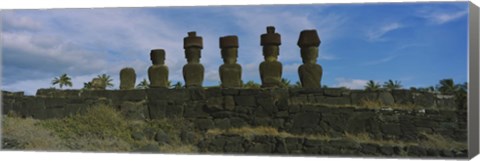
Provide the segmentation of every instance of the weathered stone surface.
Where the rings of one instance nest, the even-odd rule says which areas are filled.
[[[92,89],[97,90],[104,90],[106,89],[106,85],[104,81],[103,81],[99,78],[93,78],[91,82],[92,84]]]
[[[166,114],[166,111],[167,101],[161,101],[159,100],[155,101],[151,100],[153,101],[149,101],[148,105],[149,113],[151,119],[160,119],[165,118]]]
[[[184,38],[184,45],[185,53],[187,60],[188,63],[183,67],[183,75],[185,82],[185,87],[188,88],[198,88],[202,87],[204,76],[204,68],[202,64],[200,64],[201,52],[203,45],[202,37],[197,36],[195,32],[189,32],[187,37]]]
[[[183,117],[184,110],[184,106],[180,105],[167,105],[166,108],[166,117],[169,118],[179,118]]]
[[[375,115],[374,113],[356,113],[350,117],[346,126],[346,131],[353,134],[356,133],[364,133],[368,131],[367,128],[371,126],[371,121],[374,119]]]
[[[335,97],[339,97],[343,95],[342,92],[343,94],[346,90],[342,88],[324,88],[323,91],[324,91],[324,95],[326,96]]]
[[[387,105],[391,105],[395,103],[395,102],[394,98],[390,92],[380,92],[378,98],[378,99],[382,104]]]
[[[417,146],[408,146],[407,149],[407,154],[411,156],[425,156],[427,154],[425,149]]]
[[[184,89],[167,89],[155,88],[145,89],[149,101],[152,100],[163,100],[174,101],[183,102],[189,99],[190,97],[188,90]]]
[[[254,96],[236,96],[234,97],[235,101],[235,104],[241,106],[252,106],[252,107],[256,106],[256,101]]]
[[[263,55],[265,60],[260,65],[259,70],[263,88],[278,87],[282,87],[281,81],[282,75],[282,64],[278,61],[277,61],[279,53],[279,45],[281,44],[280,35],[277,33],[275,33],[275,29],[272,25],[267,28],[267,33],[261,35],[261,44],[263,47]]]
[[[232,126],[233,127],[242,127],[248,125],[246,121],[244,119],[236,117],[230,119],[230,123]]]
[[[134,89],[132,90],[124,90],[116,92],[117,94],[117,98],[111,98],[120,101],[128,101],[139,102],[147,99],[147,94],[145,90]]]
[[[387,138],[398,138],[402,133],[402,132],[398,124],[386,124],[382,125],[381,129],[384,134],[385,134]]]
[[[433,94],[432,93],[424,92],[422,93],[414,93],[414,104],[419,107],[422,107],[429,108],[435,105],[435,99]]]
[[[294,125],[292,125],[296,128],[311,128],[316,127],[321,118],[320,114],[316,113],[297,113],[293,118]]]
[[[120,88],[121,90],[130,89],[134,89],[135,87],[136,76],[135,71],[133,68],[127,67],[129,68],[123,68],[120,72]]]
[[[219,71],[221,83],[221,87],[224,88],[237,88],[242,87],[243,83],[241,79],[242,71],[242,67],[237,63],[238,51],[238,37],[236,36],[226,36],[220,38],[220,45],[222,58],[224,62],[219,68]]]
[[[47,88],[49,89],[38,89],[36,93],[36,96],[43,97],[78,97],[80,93],[81,90],[77,90],[67,89],[65,90],[53,89]],[[4,94],[5,97],[5,95],[18,96],[22,96],[24,95],[23,92],[19,92],[13,93],[9,92],[11,93]]]
[[[244,151],[243,145],[244,139],[243,137],[239,136],[230,136],[226,142],[224,148],[226,152],[231,153],[243,153]]]
[[[225,118],[221,118],[219,119],[215,119],[214,122],[216,128],[225,129],[229,128],[231,127],[230,120],[231,119]]]
[[[149,87],[152,88],[169,88],[168,83],[169,79],[168,78],[169,74],[169,70],[167,66],[165,64],[165,50],[161,49],[152,49],[150,53],[150,58],[152,62],[152,67],[151,65],[148,69],[148,75],[150,83]]]
[[[343,96],[335,97],[331,97],[319,96],[315,96],[316,103],[322,104],[333,105],[348,105],[352,104],[351,101],[350,97],[341,97]]]
[[[392,90],[392,94],[394,98],[395,102],[395,103],[400,104],[412,104],[413,102],[413,96],[411,92],[412,91],[407,90],[403,90],[395,89],[396,90]]]
[[[233,111],[235,108],[235,101],[233,97],[234,96],[225,96],[223,101],[224,101],[224,109],[226,110]]]
[[[318,56],[318,48],[320,44],[320,39],[316,31],[317,30],[305,30],[301,31],[297,45],[301,48],[301,55],[303,64],[299,66],[298,71],[299,77],[303,88],[321,88],[321,81],[323,70],[320,65],[316,64],[316,60]]]
[[[195,127],[199,129],[204,130],[209,129],[214,127],[214,124],[212,120],[210,119],[199,119],[195,121]]]
[[[224,109],[223,106],[223,102],[224,104],[223,100],[225,100],[221,97],[211,97],[206,100],[206,106],[205,106],[208,111],[211,112],[220,111]]]
[[[351,98],[352,104],[356,105],[360,105],[364,104],[364,101],[377,101],[378,99],[378,94],[377,92],[359,91],[352,91],[351,96]]]
[[[209,113],[208,113],[204,110],[205,104],[200,103],[196,102],[191,102],[193,103],[190,103],[185,106],[184,107],[184,115],[182,115],[186,118],[205,118],[210,117]]]
[[[366,143],[368,144],[361,144],[361,151],[365,154],[377,154],[377,152],[380,146],[376,144]]]

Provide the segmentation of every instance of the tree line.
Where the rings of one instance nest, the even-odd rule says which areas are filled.
[[[453,79],[441,79],[438,84],[434,86],[422,87],[411,87],[410,90],[435,93],[448,94],[467,93],[467,82],[459,84],[454,83]],[[379,91],[384,90],[389,91],[397,89],[403,89],[403,86],[400,81],[394,80],[390,80],[386,81],[382,84],[372,80],[369,80],[364,87],[364,90],[369,91]],[[73,85],[71,78],[65,73],[60,76],[53,79],[51,83],[53,86],[57,85],[61,88],[66,87],[72,87]],[[301,84],[298,80],[294,83],[291,83],[291,81],[285,78],[281,79],[282,88],[302,88]],[[112,87],[115,85],[112,83],[113,79],[109,76],[111,75],[104,74],[96,76],[108,87]],[[257,89],[262,88],[260,84],[250,80],[243,84],[243,87],[249,89]],[[135,86],[138,89],[145,89],[149,88],[149,81],[145,78]],[[184,85],[178,81],[173,84],[172,81],[168,81],[168,86],[173,89],[177,89],[184,88]],[[81,89],[92,89],[92,82],[84,82],[84,87]],[[322,88],[327,88],[329,87],[323,84]],[[339,87],[342,88],[349,89],[346,87]],[[212,87],[219,87],[217,86],[209,86]]]

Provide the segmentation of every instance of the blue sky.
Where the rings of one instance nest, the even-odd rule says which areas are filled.
[[[266,32],[266,26],[275,26],[277,32],[283,36],[279,59],[283,64],[283,76],[293,82],[298,81],[297,67],[301,65],[300,50],[296,44],[300,31],[307,29],[316,29],[322,41],[320,46],[318,62],[324,69],[322,84],[332,87],[344,86],[355,89],[362,89],[368,79],[383,83],[389,79],[401,81],[404,87],[423,87],[437,84],[440,79],[453,78],[456,83],[467,82],[468,2],[456,2],[454,3],[393,3],[359,4],[277,5],[247,6],[172,7],[123,8],[67,9],[33,10],[1,10],[2,84],[2,90],[17,91],[24,91],[28,94],[34,94],[38,88],[50,88],[52,79],[65,72],[72,77],[74,88],[82,88],[82,84],[103,73],[111,75],[115,85],[114,89],[118,89],[119,71],[124,67],[133,67],[137,74],[137,83],[147,77],[146,72],[150,64],[149,53],[150,49],[162,48],[166,50],[166,62],[170,70],[170,80],[183,82],[182,67],[186,62],[183,47],[183,39],[189,31],[196,31],[204,40],[201,62],[205,67],[205,86],[215,85],[220,82],[218,68],[222,63],[218,42],[219,37],[229,35],[237,35],[239,39],[239,55],[238,62],[243,68],[243,81],[253,80],[260,83],[258,67],[263,60],[260,43],[260,35]]]

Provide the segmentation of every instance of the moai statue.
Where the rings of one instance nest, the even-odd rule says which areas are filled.
[[[168,68],[165,64],[165,51],[162,49],[152,49],[150,53],[150,58],[152,62],[152,66],[149,67],[148,71],[148,75],[150,83],[149,87],[152,88],[168,88],[168,78],[169,72]]]
[[[316,30],[302,30],[297,44],[301,49],[301,56],[303,64],[299,66],[298,71],[299,77],[303,88],[321,88],[321,82],[322,74],[323,70],[321,66],[316,63],[319,51],[318,48],[321,42]]]
[[[219,70],[221,82],[221,87],[224,88],[231,88],[242,87],[242,83],[243,84],[241,79],[242,69],[240,65],[235,62],[237,62],[238,52],[238,37],[236,36],[224,36],[226,37],[221,37],[219,43],[220,41],[221,54],[224,64],[220,66]]]
[[[261,44],[263,47],[263,55],[265,60],[260,65],[260,75],[262,83],[262,88],[269,87],[281,87],[282,68],[282,64],[278,61],[277,61],[279,53],[279,45],[281,45],[281,37],[279,33],[275,33],[275,28],[272,26],[267,26],[267,33],[261,35]]]
[[[185,55],[187,60],[187,64],[183,66],[183,75],[185,83],[185,87],[188,88],[197,88],[202,87],[202,85],[204,77],[204,68],[202,64],[200,64],[201,52],[202,47],[203,49],[203,42],[202,37],[197,36],[195,32],[188,32],[188,37],[184,37],[184,43]]]
[[[129,67],[125,68],[123,68],[120,72],[120,90],[125,90],[134,89],[136,80],[136,74],[134,69]]]
[[[93,78],[91,82],[92,82],[92,89],[95,90],[104,90],[106,89],[106,85],[104,81],[103,81],[99,78]]]

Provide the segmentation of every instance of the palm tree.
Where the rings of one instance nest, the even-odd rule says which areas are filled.
[[[401,82],[400,81],[396,81],[388,80],[388,81],[384,83],[383,87],[389,90],[399,89],[402,88]]]
[[[296,81],[295,84],[294,84],[290,87],[295,88],[302,88],[301,82],[300,81]]]
[[[84,82],[84,87],[81,89],[92,89],[93,88],[92,83],[93,82]]]
[[[282,78],[281,81],[282,88],[288,88],[290,85],[290,80],[286,79],[287,78]]]
[[[380,86],[381,88],[380,84],[379,84],[372,80],[369,80],[366,85],[365,88],[365,90],[370,91],[376,91],[380,90]]]
[[[138,89],[148,89],[149,87],[149,83],[145,78],[135,87]]]
[[[112,87],[115,85],[112,83],[113,79],[111,79],[109,75],[105,74],[101,74],[103,75],[98,75],[97,78],[101,79],[104,83],[106,87]]]
[[[437,85],[438,92],[439,91],[443,94],[452,94],[456,91],[459,86],[456,86],[454,83],[453,79],[444,79],[439,81],[439,83],[441,84]]]
[[[255,82],[251,80],[249,81],[245,84],[243,86],[244,88],[251,89],[259,89],[261,87],[260,84],[255,83]]]
[[[54,85],[58,84],[61,89],[64,86],[68,86],[72,87],[73,83],[72,85],[71,79],[68,75],[64,73],[65,74],[63,74],[59,77],[55,77],[53,81],[52,79],[52,85]]]
[[[175,89],[181,89],[183,86],[181,82],[177,81],[178,82],[174,84],[173,87]]]

